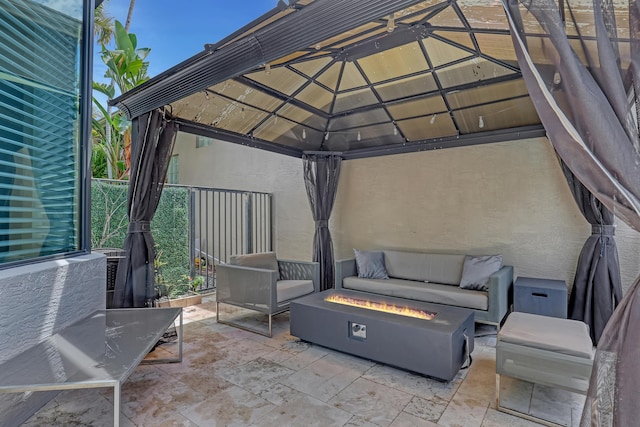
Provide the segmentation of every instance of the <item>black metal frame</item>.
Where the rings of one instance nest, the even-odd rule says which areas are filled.
[[[340,152],[341,157],[346,160],[388,155],[434,150],[499,142],[536,138],[546,136],[546,131],[542,125],[534,125],[502,130],[496,130],[478,133],[408,142]],[[329,153],[328,151],[318,150],[311,151],[299,149],[224,130],[177,118],[180,131],[192,134],[214,138],[227,142],[265,150],[293,157],[301,158],[304,153]]]
[[[94,9],[101,4],[103,0],[83,0],[84,7],[82,35],[81,74],[80,91],[81,95],[80,112],[80,151],[79,155],[80,163],[80,249],[85,252],[89,251],[91,247],[91,151],[92,96],[93,86],[93,40],[94,18]]]
[[[218,128],[215,123],[199,124],[200,117],[178,119],[183,131],[297,157],[301,156],[301,149],[281,143],[271,142],[254,137],[254,133],[260,129],[286,105],[293,105],[312,114],[325,124],[323,128],[283,117],[303,129],[320,133],[326,137],[333,119],[382,108],[390,120],[359,126],[391,125],[404,142],[404,150],[420,151],[433,144],[438,147],[468,145],[481,141],[493,132],[483,132],[473,135],[464,135],[455,117],[454,112],[526,96],[510,96],[492,101],[453,109],[446,97],[447,93],[481,86],[476,82],[444,88],[434,72],[477,57],[510,70],[514,73],[484,80],[483,84],[493,84],[522,78],[519,69],[511,63],[497,59],[482,52],[474,34],[496,34],[509,36],[508,30],[496,29],[472,28],[455,1],[439,3],[403,16],[393,32],[380,34],[380,30],[387,26],[387,15],[420,2],[409,0],[391,2],[380,0],[365,0],[365,3],[334,0],[318,1],[303,6],[292,0],[288,5],[281,0],[275,8],[216,43],[205,45],[205,51],[183,62],[127,93],[111,101],[130,116],[183,99],[200,91],[222,98],[245,109],[261,112],[265,117],[257,121],[245,135]],[[376,85],[396,82],[413,76],[431,74],[436,84],[435,90],[391,100],[384,101],[355,59],[426,37],[430,37],[469,53],[467,57],[442,65],[435,66],[424,46],[418,43],[429,67],[418,72],[377,82]],[[457,131],[457,136],[443,137],[421,141],[408,141],[399,125],[404,120],[419,118],[425,116],[406,117],[396,120],[386,107],[399,103],[432,95],[440,95],[447,109],[434,113],[447,115]],[[272,67],[282,67],[307,79],[291,94],[286,94],[250,78],[245,73],[258,71],[267,64],[293,52],[307,52],[298,58]],[[365,85],[341,91],[326,87],[318,80],[322,73],[341,61],[353,61],[365,80]],[[258,107],[213,90],[212,85],[228,80],[232,80],[273,97],[282,102],[272,110]],[[338,94],[368,88],[377,99],[376,103],[333,113]],[[311,84],[317,84],[334,95],[328,112],[299,100],[295,97]],[[300,72],[293,65],[319,58],[317,48],[333,59],[312,76]],[[451,5],[463,27],[433,26],[428,21]],[[363,149],[354,149],[344,158],[358,158],[367,154],[380,155],[398,150],[396,141],[389,140],[387,145]],[[316,44],[345,31],[373,21],[380,25],[320,47]],[[467,32],[474,46],[462,45],[443,36],[447,32]],[[526,138],[519,127],[495,132],[496,136],[511,135],[512,139]],[[270,19],[271,23],[252,32],[253,28]],[[316,142],[320,150],[324,149],[326,139]],[[425,15],[412,24],[406,21],[421,15]],[[353,46],[344,44],[360,38]],[[339,130],[357,132],[354,127]]]
[[[109,105],[116,105],[131,118],[178,100],[193,93],[201,91],[213,85],[248,72],[291,53],[307,48],[341,33],[348,29],[362,25],[417,3],[422,0],[398,0],[391,2],[383,0],[361,0],[357,2],[348,2],[341,0],[328,0],[323,2],[315,2],[249,36],[221,47],[215,51],[205,51],[193,62],[186,61],[173,68],[161,78],[159,76],[132,90],[110,101]],[[289,25],[294,14],[297,25]]]

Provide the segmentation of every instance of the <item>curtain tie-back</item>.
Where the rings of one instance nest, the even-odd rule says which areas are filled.
[[[131,233],[140,233],[149,232],[151,231],[150,222],[148,221],[133,221],[129,223],[128,232]]]
[[[615,235],[615,226],[613,225],[592,225],[592,235],[596,235],[613,236]]]
[[[328,220],[317,220],[316,223],[316,228],[328,228]]]

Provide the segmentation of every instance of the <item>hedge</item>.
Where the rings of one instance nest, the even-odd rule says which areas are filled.
[[[151,225],[152,232],[156,246],[156,258],[162,265],[162,277],[166,283],[176,283],[190,274],[189,237],[189,214],[190,192],[187,188],[165,186],[155,215]],[[97,180],[92,180],[91,223],[91,236],[92,246],[94,250],[102,248],[122,248],[128,227],[127,210],[127,197],[128,185]]]

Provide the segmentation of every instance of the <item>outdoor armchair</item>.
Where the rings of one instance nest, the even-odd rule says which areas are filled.
[[[216,317],[218,322],[272,337],[272,316],[289,310],[289,302],[299,297],[319,291],[319,263],[313,262],[278,260],[274,252],[232,256],[229,263],[218,265],[216,275]],[[233,321],[220,319],[220,303],[236,306],[266,314],[268,318],[268,333]]]

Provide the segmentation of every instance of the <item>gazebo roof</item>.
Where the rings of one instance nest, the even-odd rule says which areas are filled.
[[[501,2],[484,0],[422,1],[409,0],[391,1],[300,0],[284,3],[216,44],[206,45],[204,51],[181,63],[111,102],[133,117],[165,105],[180,122],[182,130],[299,157],[304,151],[337,151],[350,158],[523,138],[545,135],[519,69]],[[527,30],[535,34],[538,30],[532,21]],[[567,24],[567,33],[577,33],[573,25]],[[538,49],[545,50],[545,39],[541,37]],[[591,31],[588,21],[580,31]],[[572,10],[579,23],[580,11]]]

